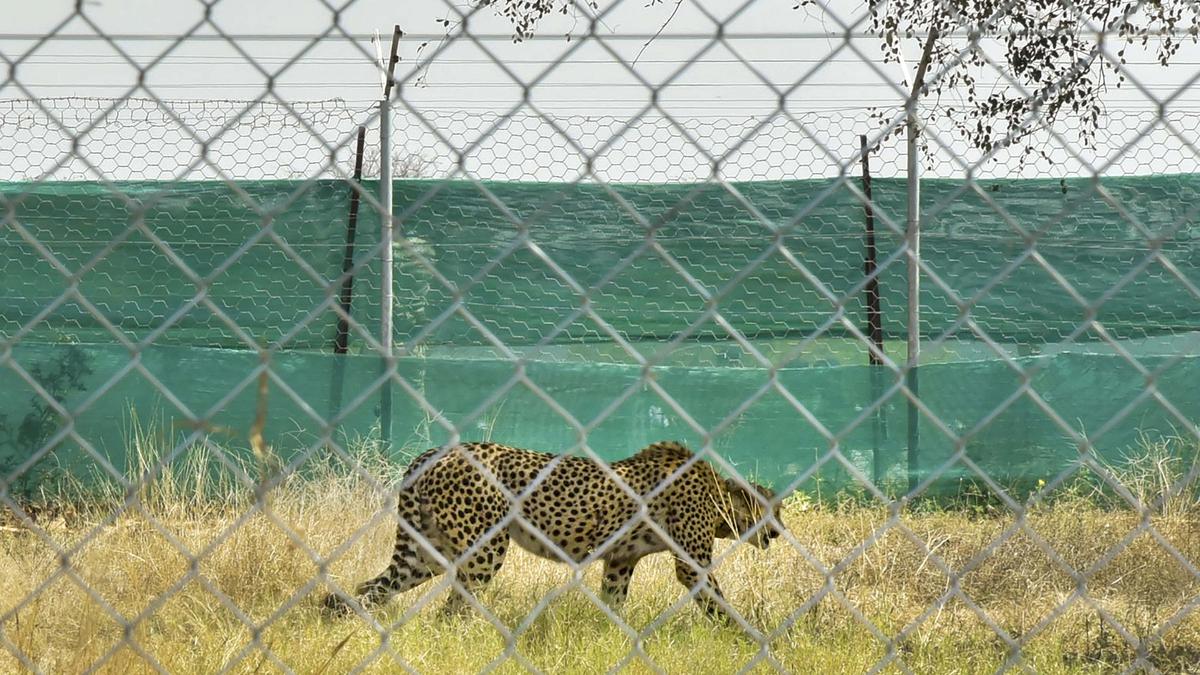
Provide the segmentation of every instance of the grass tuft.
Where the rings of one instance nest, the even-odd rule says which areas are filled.
[[[682,596],[668,555],[650,556],[638,569],[620,627],[591,598],[599,586],[597,565],[584,571],[580,584],[569,568],[514,550],[501,574],[479,598],[491,616],[443,621],[436,612],[448,590],[437,580],[406,594],[368,621],[322,619],[317,602],[333,583],[349,589],[384,566],[394,534],[392,486],[399,473],[370,442],[352,443],[350,463],[329,455],[275,481],[268,501],[256,493],[258,474],[224,447],[200,443],[164,464],[162,430],[133,418],[126,487],[112,480],[101,490],[65,483],[55,495],[60,508],[38,510],[36,523],[11,518],[0,526],[0,673],[31,666],[46,672],[152,672],[155,664],[172,672],[345,672],[363,664],[366,672],[468,673],[499,663],[499,672],[522,672],[527,664],[548,672],[592,673],[623,665],[631,672],[734,672],[754,661],[766,673],[777,665],[794,672],[860,672],[889,657],[917,672],[990,672],[1017,659],[1038,673],[1110,672],[1144,661],[1164,672],[1183,672],[1200,662],[1200,619],[1189,609],[1200,594],[1200,508],[1187,445],[1175,438],[1151,443],[1107,472],[1124,486],[1127,496],[1092,476],[1078,479],[1029,509],[1021,523],[1007,509],[924,505],[893,518],[886,507],[857,499],[826,505],[797,496],[788,499],[782,517],[795,542],[780,538],[769,550],[721,547],[716,572],[733,607],[770,643],[765,651],[739,629],[712,625]],[[334,556],[323,577],[322,562]]]

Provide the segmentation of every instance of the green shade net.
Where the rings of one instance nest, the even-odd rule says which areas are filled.
[[[611,460],[665,437],[711,447],[744,473],[781,486],[805,476],[804,488],[907,484],[909,475],[936,477],[932,489],[949,489],[984,472],[1002,484],[1052,478],[1078,458],[1072,431],[1087,434],[1102,457],[1116,462],[1145,435],[1186,434],[1200,410],[1197,363],[1200,325],[1200,228],[1193,218],[1200,178],[1189,175],[1070,181],[924,181],[921,401],[921,443],[915,464],[906,456],[906,402],[893,369],[865,367],[863,286],[864,208],[852,185],[830,180],[690,185],[608,185],[397,181],[396,213],[403,236],[395,248],[395,336],[402,382],[393,384],[393,447],[398,455],[459,437],[483,438],[549,451],[571,450],[581,442]],[[351,355],[332,355],[350,188],[337,181],[0,184],[3,367],[0,371],[0,469],[14,490],[28,488],[47,465],[81,476],[124,465],[130,412],[162,418],[177,440],[206,428],[218,444],[243,447],[255,411],[259,346],[270,350],[268,441],[298,467],[321,452],[322,435],[341,442],[373,433],[377,423],[381,365],[367,342],[379,327],[379,219],[367,202],[358,221]],[[885,351],[902,362],[906,304],[902,236],[905,190],[901,180],[874,181]],[[41,394],[62,400],[75,422],[67,428]]]

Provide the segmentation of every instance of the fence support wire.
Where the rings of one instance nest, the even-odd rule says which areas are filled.
[[[285,38],[222,33],[170,36],[186,59],[203,60],[187,43],[228,41],[255,76],[285,66],[252,101],[168,100],[155,87],[159,57],[136,70],[143,98],[37,98],[36,67],[11,68],[0,104],[0,587],[0,672],[624,672],[813,672],[835,662],[841,671],[1076,670],[1190,672],[1200,651],[1200,387],[1200,150],[1200,115],[1155,101],[1139,112],[1116,111],[1086,151],[1068,119],[1044,121],[1045,165],[980,155],[922,97],[935,31],[905,92],[885,81],[885,106],[803,109],[819,96],[845,96],[846,62],[877,76],[857,30],[797,38],[849,57],[806,56],[801,80],[768,37],[714,29],[708,47],[677,58],[624,61],[602,15],[549,52],[548,34],[503,49],[472,31],[494,3],[469,2],[441,40],[418,39],[401,69],[396,25],[377,100],[348,104],[335,82],[326,101],[289,101],[282,83],[307,65],[370,67],[351,12],[342,13],[295,58],[279,56]],[[715,96],[680,107],[674,93],[744,66],[753,86],[774,90],[752,115],[725,114]],[[553,114],[557,86],[602,98],[608,60],[624,95],[637,91],[639,114]],[[0,36],[0,57],[17,65],[78,44],[11,34]],[[96,33],[88,42],[140,63],[142,53],[78,10]],[[463,90],[482,112],[437,109],[432,94]],[[974,32],[961,38],[967,53],[990,54]],[[479,82],[459,88],[459,66]],[[646,75],[671,64],[666,81]]]

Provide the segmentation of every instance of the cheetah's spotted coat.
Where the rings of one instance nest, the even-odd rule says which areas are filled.
[[[639,514],[638,503],[610,477],[615,474],[640,496],[647,495],[693,457],[691,452],[678,442],[660,442],[606,468],[586,458],[541,453],[490,443],[463,443],[446,451],[430,450],[413,460],[398,492],[400,524],[391,561],[384,573],[358,586],[357,601],[365,608],[377,607],[395,593],[406,591],[445,571],[441,563],[413,535],[419,535],[447,561],[457,561],[457,580],[472,593],[488,583],[502,566],[511,540],[532,553],[555,560],[579,563],[591,556],[604,560],[603,594],[614,607],[624,602],[635,565],[647,554],[669,550],[675,554],[676,577],[689,591],[700,584],[696,599],[709,615],[724,614],[715,599],[722,594],[713,576],[701,573],[711,565],[714,537],[733,538],[746,534],[764,519],[763,502],[772,503],[778,524],[778,503],[769,489],[756,485],[757,497],[729,479],[722,480],[707,462],[697,460],[648,501],[648,517],[676,543],[671,547],[643,520],[617,533]],[[780,533],[768,520],[749,535],[749,541],[764,549]],[[527,492],[519,510],[522,517],[497,527],[508,515],[511,502],[495,481],[517,498]],[[335,613],[347,613],[351,606],[337,594],[326,597],[325,608]],[[464,597],[453,592],[446,609],[453,613],[464,609]]]

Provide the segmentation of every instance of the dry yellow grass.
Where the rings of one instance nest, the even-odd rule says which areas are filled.
[[[1087,582],[1088,601],[1075,600],[1046,627],[1041,622],[1077,590],[1076,582],[1025,533],[1014,535],[960,580],[961,595],[940,602],[953,587],[927,548],[953,569],[963,569],[1014,522],[1003,512],[933,509],[907,511],[898,519],[913,536],[894,528],[879,534],[890,516],[878,506],[820,507],[796,501],[783,514],[794,539],[820,564],[837,569],[831,585],[798,549],[782,538],[767,552],[741,547],[728,553],[717,572],[732,605],[757,629],[772,636],[767,651],[737,630],[709,624],[682,596],[665,555],[653,556],[639,567],[624,616],[634,631],[656,626],[637,644],[578,589],[562,589],[572,581],[571,569],[516,551],[480,601],[516,636],[514,651],[503,633],[483,618],[443,621],[436,612],[447,590],[434,582],[404,595],[375,616],[384,632],[360,618],[324,621],[316,606],[325,590],[315,558],[338,550],[360,526],[366,529],[329,568],[329,578],[347,587],[379,571],[389,553],[395,521],[382,509],[387,495],[367,480],[333,470],[287,480],[270,494],[269,514],[256,510],[251,492],[201,477],[211,460],[201,453],[140,492],[134,506],[108,522],[120,495],[99,496],[88,505],[41,515],[38,525],[53,544],[13,520],[0,533],[0,615],[12,614],[0,627],[0,673],[25,669],[15,650],[42,672],[147,672],[152,661],[173,672],[262,672],[341,673],[360,666],[367,672],[468,673],[498,662],[500,672],[523,672],[525,663],[553,673],[599,673],[623,663],[630,672],[649,672],[651,662],[666,672],[734,673],[758,657],[757,671],[773,671],[772,661],[792,672],[862,672],[884,658],[889,648],[859,622],[856,612],[887,636],[897,636],[895,658],[915,672],[994,672],[1011,652],[979,613],[1023,644],[1021,663],[1038,672],[1107,672],[1134,664],[1139,655],[1109,622],[1144,640],[1163,630],[1162,639],[1147,641],[1146,664],[1167,672],[1184,672],[1200,663],[1200,616],[1173,617],[1200,595],[1200,582],[1149,534],[1139,535],[1109,560],[1109,552],[1141,522],[1132,510],[1100,506],[1095,499],[1064,499],[1031,512],[1027,523],[1069,564],[1081,570],[1102,561]],[[1187,560],[1200,562],[1200,523],[1195,509],[1175,508],[1149,522]],[[583,575],[584,587],[599,587],[595,565]],[[824,589],[827,595],[796,617],[797,610]],[[118,617],[136,618],[128,637]],[[386,479],[381,463],[368,469]],[[63,561],[55,547],[74,552]],[[682,610],[659,618],[679,602]]]

